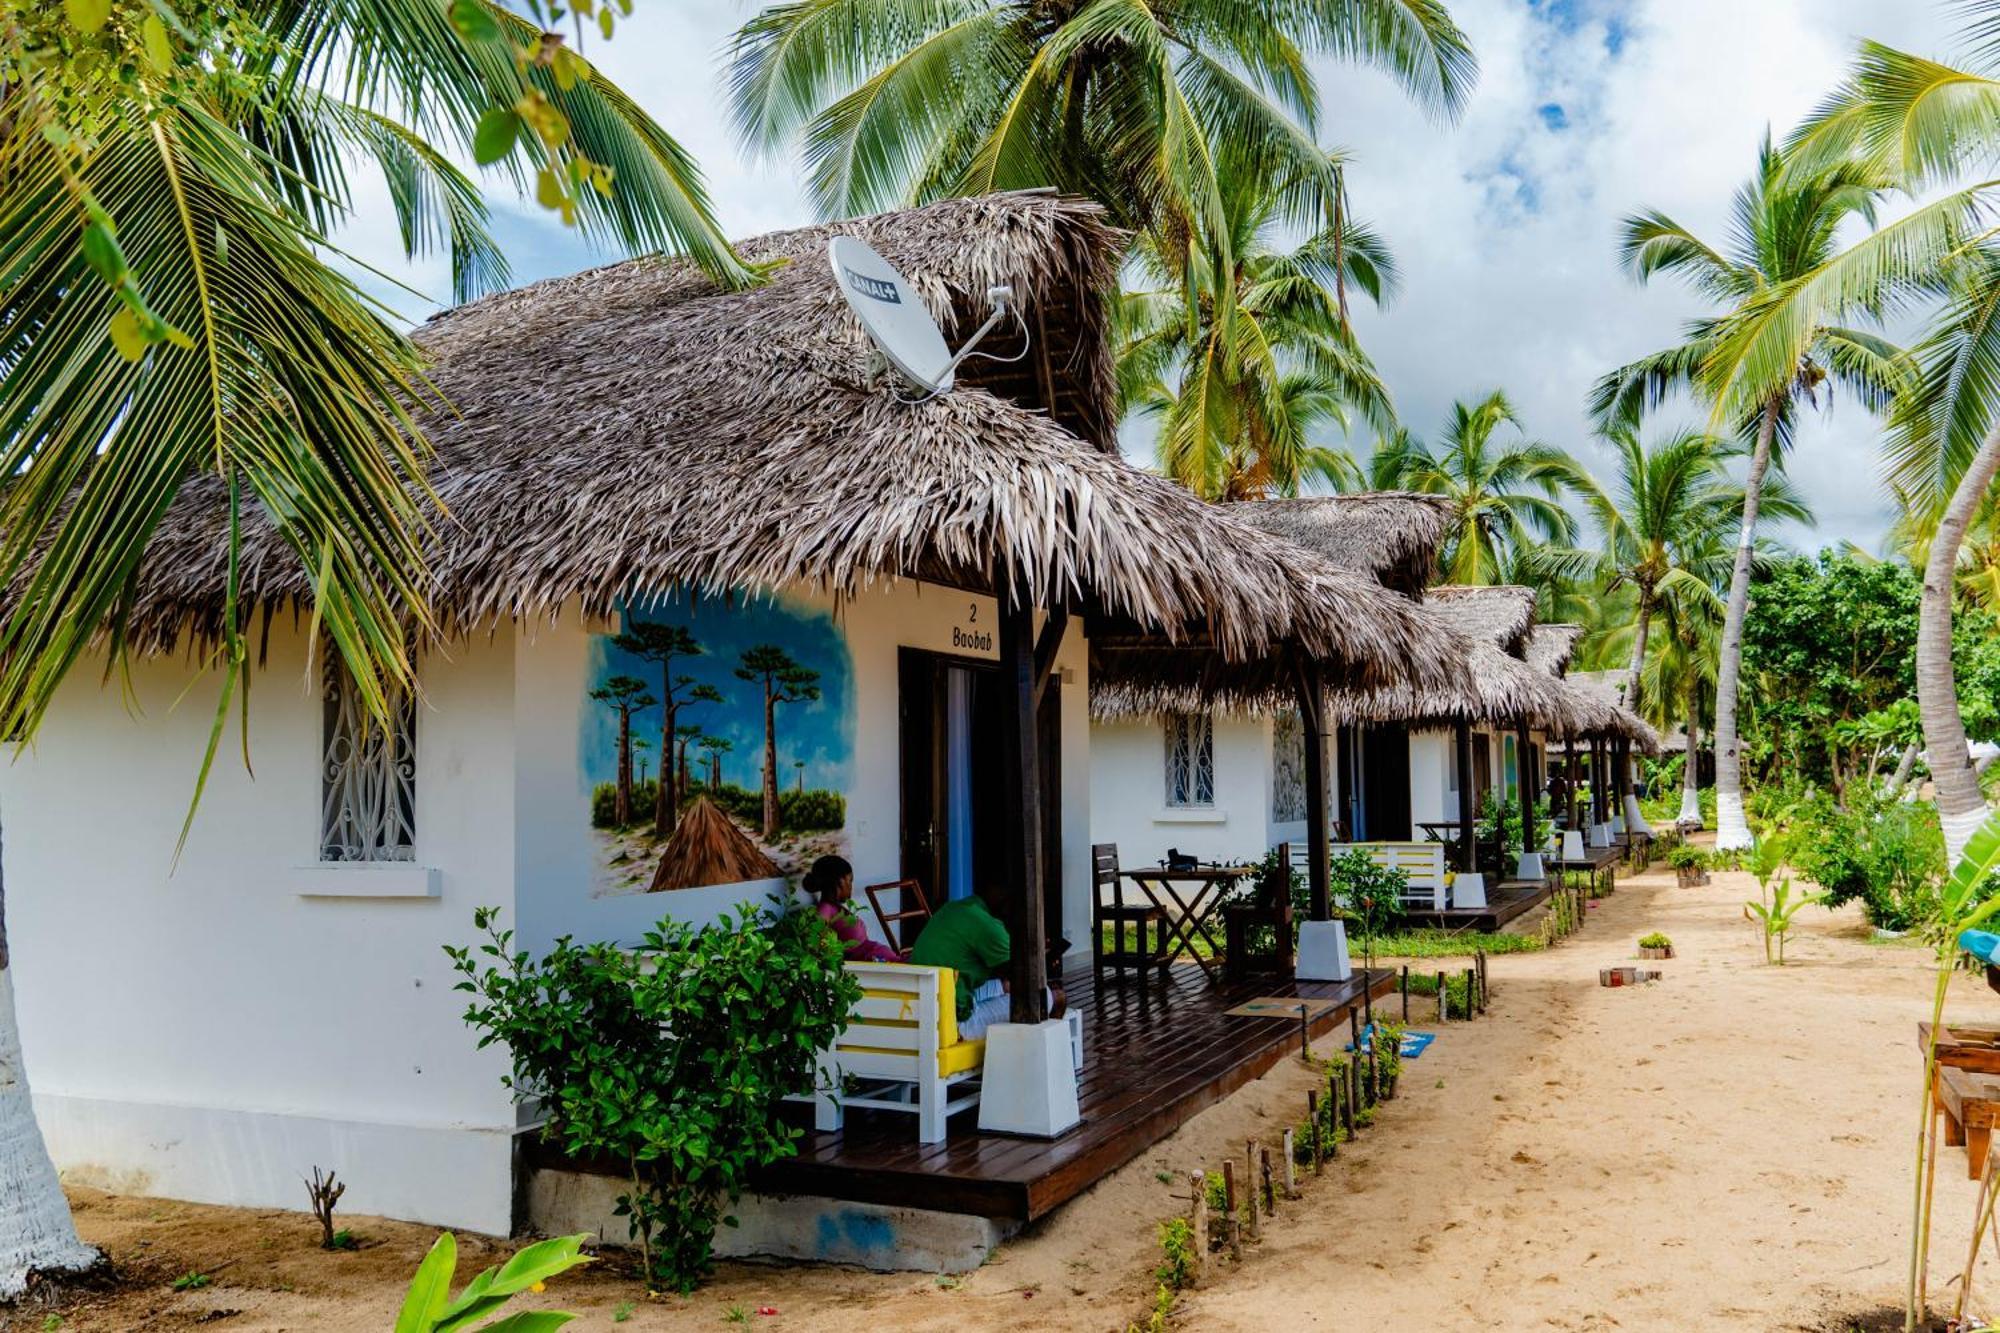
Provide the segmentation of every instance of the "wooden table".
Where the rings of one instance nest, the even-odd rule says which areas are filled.
[[[1969,1179],[1980,1179],[1984,1172],[1994,1126],[2000,1122],[2000,1075],[1981,1073],[1954,1066],[1940,1064],[1934,1086],[1934,1103],[1936,1111],[1944,1116],[1945,1143],[1949,1146],[1964,1146],[1967,1151],[1967,1174]]]
[[[1182,870],[1154,867],[1122,870],[1123,876],[1132,881],[1154,906],[1163,912],[1168,937],[1161,956],[1161,964],[1169,964],[1184,953],[1194,959],[1212,982],[1221,982],[1213,958],[1221,952],[1208,928],[1225,892],[1240,880],[1255,874],[1253,868],[1240,867],[1204,867]],[[1197,934],[1208,947],[1207,958],[1194,947]]]
[[[1939,1064],[1981,1073],[2000,1074],[2000,1026],[1953,1024],[1941,1025],[1937,1041],[1936,1057]],[[1918,1023],[1918,1047],[1920,1054],[1929,1047],[1931,1026],[1927,1020]]]

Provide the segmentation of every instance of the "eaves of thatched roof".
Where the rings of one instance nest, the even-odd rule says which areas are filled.
[[[1486,586],[1442,585],[1429,589],[1424,600],[1454,628],[1470,637],[1492,644],[1508,655],[1520,657],[1535,619],[1537,596],[1535,589],[1516,585]]]
[[[1364,574],[1412,598],[1421,598],[1435,570],[1438,549],[1451,524],[1449,503],[1438,496],[1407,492],[1370,492],[1357,494],[1245,501],[1232,506],[1232,511],[1259,528],[1288,539],[1328,559],[1338,567]]]
[[[1622,699],[1623,673],[1613,671],[1573,672],[1558,682],[1569,696],[1575,721],[1569,731],[1579,737],[1625,739],[1647,754],[1661,753],[1661,740],[1654,728],[1624,706]]]
[[[1551,676],[1562,677],[1566,672],[1583,633],[1583,627],[1575,624],[1536,624],[1528,635],[1524,656],[1529,664]]]
[[[770,234],[738,247],[768,278],[749,291],[722,292],[688,263],[656,257],[626,261],[481,299],[436,318],[417,333],[448,410],[426,420],[434,455],[427,478],[447,510],[428,539],[434,617],[446,636],[575,604],[600,617],[634,596],[679,586],[731,593],[805,584],[844,594],[903,578],[1062,604],[1242,662],[1300,647],[1354,681],[1426,674],[1435,629],[1403,599],[1246,523],[1118,457],[1106,307],[1123,241],[1093,205],[1040,192],[954,200],[883,216]],[[983,315],[989,286],[1012,285],[1031,333],[1026,356],[1013,363],[971,362],[958,390],[921,404],[905,403],[871,365],[871,349],[836,288],[824,252],[834,232],[861,235],[907,275],[956,341]],[[218,633],[228,529],[222,487],[200,478],[171,507],[148,553],[126,639],[140,652]],[[268,612],[306,604],[309,578],[261,510],[245,510],[245,601]],[[987,345],[998,354],[1013,349],[1004,332]]]

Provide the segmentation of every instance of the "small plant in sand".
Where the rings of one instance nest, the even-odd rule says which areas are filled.
[[[1640,948],[1660,949],[1672,947],[1671,939],[1664,932],[1654,931],[1640,938],[1638,944]]]
[[[1155,1274],[1165,1289],[1179,1290],[1189,1285],[1195,1273],[1197,1260],[1194,1250],[1194,1234],[1192,1225],[1187,1218],[1177,1216],[1160,1223],[1158,1233],[1163,1259]]]
[[[503,1265],[483,1270],[452,1298],[450,1287],[457,1263],[456,1240],[450,1232],[441,1234],[416,1272],[394,1327],[394,1333],[519,1333],[528,1330],[553,1330],[573,1320],[575,1315],[550,1311],[520,1312],[486,1323],[487,1317],[524,1292],[539,1292],[547,1280],[592,1260],[579,1251],[586,1234],[548,1239],[520,1250]]]
[[[1792,881],[1788,875],[1778,881],[1776,888],[1768,893],[1764,901],[1745,903],[1745,914],[1759,921],[1762,926],[1766,961],[1782,966],[1785,962],[1785,947],[1793,917],[1800,908],[1821,902],[1823,895],[1809,894],[1794,898],[1792,894]]]
[[[346,1185],[337,1181],[335,1171],[324,1172],[317,1166],[313,1166],[311,1177],[305,1181],[308,1189],[312,1212],[321,1227],[322,1235],[321,1248],[329,1250],[354,1248],[351,1233],[335,1230],[334,1213],[339,1200],[344,1194]],[[339,1236],[347,1236],[348,1244],[344,1246],[339,1243]]]
[[[173,1280],[170,1288],[176,1292],[198,1291],[211,1285],[213,1279],[208,1275],[198,1271],[190,1271]]]

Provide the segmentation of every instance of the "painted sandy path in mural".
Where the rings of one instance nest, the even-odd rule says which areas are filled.
[[[1210,1331],[1378,1327],[1530,1329],[1815,1329],[1821,1314],[1900,1300],[1916,1019],[1927,1001],[1922,953],[1866,944],[1858,916],[1802,913],[1789,968],[1768,970],[1738,904],[1755,889],[1747,876],[1721,875],[1707,888],[1679,890],[1665,873],[1630,882],[1598,908],[1584,934],[1554,952],[1494,959],[1495,1011],[1478,1025],[1455,1025],[1405,1074],[1404,1093],[1332,1174],[1277,1218],[1243,1263],[1184,1300],[1177,1327]],[[1150,1294],[1154,1224],[1174,1206],[1155,1172],[1218,1163],[1250,1134],[1274,1135],[1302,1101],[1305,1076],[1288,1065],[1209,1111],[953,1287],[922,1276],[730,1264],[696,1297],[640,1304],[620,1329],[715,1329],[731,1307],[779,1309],[752,1326],[874,1333],[887,1329],[1123,1330]],[[352,1219],[377,1244],[358,1255],[324,1256],[310,1248],[311,1219],[85,1195],[79,1225],[157,1283],[108,1307],[75,1314],[67,1328],[180,1327],[211,1308],[241,1309],[225,1326],[259,1333],[307,1327],[345,1333],[385,1329],[429,1231]],[[1644,990],[1599,990],[1595,969],[1628,960],[1637,935],[1663,928],[1681,950],[1663,984]],[[1952,1149],[1940,1173],[1936,1251],[1942,1267],[1962,1260],[1973,1192]],[[606,1271],[561,1280],[562,1304],[603,1329],[636,1285]],[[1952,1012],[1966,1018],[2000,1016],[2000,998],[1968,978],[1954,994]],[[233,1260],[209,1290],[174,1296],[165,1287],[180,1272]],[[2000,1272],[1986,1271],[1983,1288],[2000,1298]]]

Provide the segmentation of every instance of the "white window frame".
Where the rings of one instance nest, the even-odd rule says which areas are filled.
[[[1163,724],[1164,748],[1163,760],[1165,804],[1168,809],[1213,809],[1215,804],[1213,716],[1207,712],[1168,715]]]

